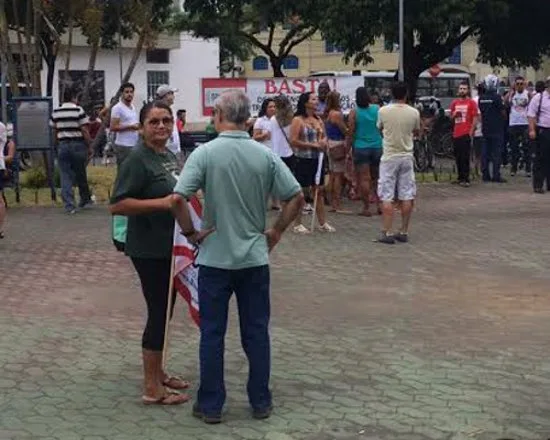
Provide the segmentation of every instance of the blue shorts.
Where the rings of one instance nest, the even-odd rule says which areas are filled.
[[[379,166],[383,151],[381,148],[364,148],[360,149],[354,148],[353,153],[354,165],[357,166],[367,165],[377,167]]]

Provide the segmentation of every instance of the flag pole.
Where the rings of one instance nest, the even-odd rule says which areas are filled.
[[[171,319],[172,303],[174,299],[174,285],[175,263],[175,256],[172,250],[171,262],[170,275],[168,291],[168,300],[167,304],[165,325],[164,334],[164,339],[162,355],[162,368],[164,369],[166,364],[168,352],[168,344],[169,334]]]
[[[316,187],[314,194],[314,203],[312,217],[311,227],[311,231],[313,234],[314,230],[316,215],[317,203],[319,190],[319,186],[317,184]]]
[[[311,232],[314,232],[315,221],[316,217],[316,212],[318,200],[319,188],[321,184],[322,169],[323,165],[324,157],[324,152],[320,152],[318,159],[318,163],[314,182],[316,187],[314,195],[314,203],[312,219],[311,226]],[[324,181],[323,184],[324,186]]]

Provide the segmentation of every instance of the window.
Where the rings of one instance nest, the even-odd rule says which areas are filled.
[[[299,68],[299,60],[296,56],[292,55],[288,55],[283,61],[283,66],[285,69],[294,70]]]
[[[387,52],[392,53],[396,49],[396,45],[393,40],[388,38],[384,37],[384,51]]]
[[[157,88],[161,85],[165,84],[169,84],[169,71],[147,71],[147,94],[148,100],[153,100],[155,97]]]
[[[256,56],[253,60],[253,70],[258,70],[256,71],[263,70],[268,70],[269,67],[267,58],[263,56]]]
[[[454,48],[451,55],[448,59],[447,62],[450,64],[461,64],[461,46],[459,45]]]
[[[345,50],[341,47],[336,45],[335,44],[328,41],[325,41],[325,52],[328,53],[343,53],[344,51]]]
[[[165,49],[150,49],[146,51],[146,62],[152,64],[169,64],[170,60],[169,54],[170,54],[169,50]]]

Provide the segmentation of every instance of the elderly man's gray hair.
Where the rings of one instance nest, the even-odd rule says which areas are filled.
[[[234,89],[236,90],[229,90],[222,93],[215,101],[215,108],[222,113],[225,121],[239,125],[245,124],[250,117],[250,100],[243,91]]]

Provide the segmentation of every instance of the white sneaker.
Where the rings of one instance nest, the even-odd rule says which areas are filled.
[[[329,224],[327,223],[324,224],[319,226],[318,229],[318,230],[323,232],[327,232],[331,233],[336,232],[336,229]]]
[[[294,233],[299,234],[309,234],[312,232],[303,225],[301,223],[300,225],[294,226],[293,231]]]

